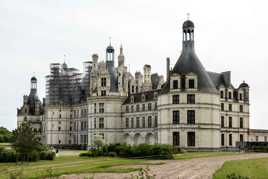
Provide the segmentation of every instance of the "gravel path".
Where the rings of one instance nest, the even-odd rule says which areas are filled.
[[[150,165],[150,173],[156,175],[156,179],[212,179],[212,175],[217,169],[221,168],[224,162],[227,161],[232,160],[251,159],[268,157],[268,154],[256,153],[250,154],[242,154],[235,156],[236,155],[229,156],[215,157],[203,158],[199,158],[187,160],[173,160],[165,161],[166,163],[162,165]],[[75,175],[61,176],[60,179],[85,179],[86,177],[90,178],[90,177],[94,176],[94,179],[123,179],[130,178],[131,175],[135,175],[137,173],[126,173],[122,174],[114,173],[98,173],[96,174],[83,174]]]

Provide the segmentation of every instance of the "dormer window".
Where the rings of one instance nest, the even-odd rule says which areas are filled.
[[[239,100],[241,100],[242,102],[243,98],[243,94],[241,93],[239,93]]]
[[[220,98],[222,98],[223,100],[224,96],[224,91],[220,91]]]
[[[190,89],[194,89],[195,87],[195,80],[193,79],[189,79],[189,87]]]
[[[178,89],[178,80],[173,80],[173,89]]]
[[[101,78],[101,87],[106,87],[106,78]]]

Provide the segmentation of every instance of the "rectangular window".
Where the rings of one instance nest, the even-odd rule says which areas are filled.
[[[188,146],[195,146],[195,132],[188,132],[187,135],[187,142]]]
[[[145,111],[145,104],[142,104],[142,111]]]
[[[152,109],[152,104],[150,103],[148,103],[148,110],[151,111]]]
[[[132,87],[132,93],[134,93],[134,91],[135,87],[133,85]]]
[[[173,132],[173,146],[179,146],[180,144],[180,136],[179,132]]]
[[[140,128],[140,121],[138,116],[136,119],[136,128]]]
[[[126,123],[126,128],[129,128],[129,118],[126,118],[126,122],[125,125]]]
[[[178,89],[178,80],[173,80],[173,89]]]
[[[224,103],[221,103],[221,111],[224,111]]]
[[[243,122],[244,122],[243,118],[241,116],[240,119],[240,128],[244,128]]]
[[[106,96],[106,90],[101,90],[101,96]]]
[[[232,117],[229,117],[229,128],[232,128]]]
[[[61,131],[61,127],[58,127],[58,131]]]
[[[189,79],[189,87],[190,89],[194,89],[195,87],[195,80],[193,79]]]
[[[157,102],[155,102],[155,106],[154,110],[157,110]]]
[[[221,116],[221,128],[224,128],[224,116]]]
[[[195,111],[193,110],[188,110],[187,113],[187,123],[190,124],[195,124]]]
[[[224,96],[224,91],[220,91],[220,96],[223,100]]]
[[[151,128],[152,126],[152,117],[150,116],[148,116],[148,128]]]
[[[145,128],[145,117],[142,117],[142,128]]]
[[[134,112],[134,107],[135,106],[131,105],[131,112]]]
[[[136,112],[139,112],[140,111],[140,107],[138,103],[136,106]]]
[[[99,113],[104,113],[104,103],[99,103]]]
[[[180,95],[173,95],[172,98],[172,103],[175,104],[179,104],[180,103],[179,96]]]
[[[256,142],[260,141],[258,140],[258,136],[256,136]]]
[[[229,92],[228,94],[228,98],[231,99],[232,99],[232,92]]]
[[[154,127],[157,127],[158,125],[158,117],[156,115],[155,118]]]
[[[97,110],[96,103],[94,103],[94,113],[97,113]],[[76,110],[75,112],[74,110],[74,116],[75,114]]]
[[[224,146],[225,145],[224,142],[224,134],[221,134],[221,145]]]
[[[99,128],[102,129],[104,128],[104,118],[99,118]]]
[[[96,118],[94,118],[94,127],[96,130],[97,127]]]
[[[264,136],[264,142],[267,142],[267,136]]]
[[[173,124],[179,124],[180,122],[180,112],[178,111],[173,111]]]
[[[240,142],[243,142],[244,141],[243,136],[244,135],[240,134]]]
[[[126,111],[128,114],[129,110],[129,106],[126,106]]]
[[[106,87],[106,78],[101,78],[101,87]]]
[[[229,111],[232,111],[232,104],[229,104]]]
[[[195,104],[195,95],[193,94],[188,94],[187,97],[187,104]]]
[[[229,146],[232,146],[232,134],[229,134]]]
[[[240,105],[239,109],[240,107],[240,112],[243,112],[243,105]]]
[[[134,128],[134,120],[135,119],[131,118],[131,128]]]

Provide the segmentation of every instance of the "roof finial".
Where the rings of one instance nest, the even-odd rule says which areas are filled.
[[[120,53],[122,56],[123,52],[123,48],[121,43],[120,48]]]
[[[187,13],[187,20],[191,19],[190,18],[190,13]]]
[[[63,58],[64,64],[66,61],[66,55],[65,53]]]
[[[111,37],[109,37],[109,44],[111,47]]]

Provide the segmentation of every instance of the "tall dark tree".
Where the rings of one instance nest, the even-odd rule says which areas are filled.
[[[14,144],[15,151],[19,153],[27,156],[33,152],[36,151],[40,150],[41,146],[42,146],[38,137],[34,131],[33,131],[28,122],[23,122],[14,132],[14,136],[15,140],[13,146]]]

